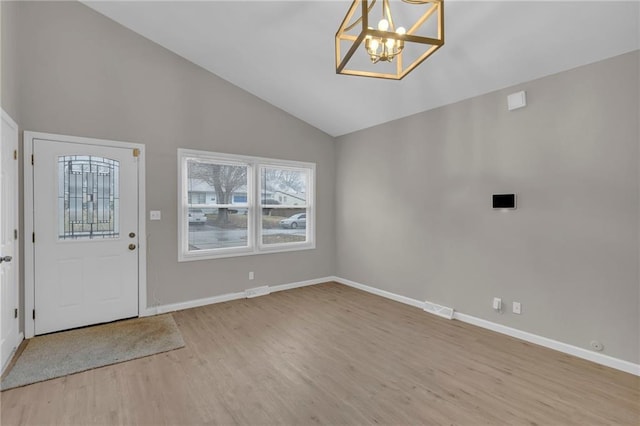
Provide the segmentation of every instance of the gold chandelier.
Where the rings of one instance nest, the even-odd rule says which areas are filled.
[[[336,72],[340,74],[400,80],[444,44],[444,21],[443,0],[404,0],[393,5],[397,13],[402,8],[401,19],[412,22],[408,30],[403,26],[396,27],[393,19],[390,0],[354,0],[335,36],[336,50]],[[375,29],[369,25],[377,11],[380,17]],[[354,55],[362,44],[367,56],[361,55]]]

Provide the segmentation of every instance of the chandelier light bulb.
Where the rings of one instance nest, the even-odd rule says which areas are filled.
[[[406,30],[405,28],[401,26],[402,27],[398,27],[396,31],[397,34],[402,35],[406,34]]]
[[[387,31],[389,27],[389,23],[386,18],[385,20],[384,18],[380,20],[378,24],[378,30],[383,31]]]
[[[387,48],[390,50],[392,50],[394,48],[395,40],[393,39],[387,39],[386,44]]]
[[[378,48],[379,44],[378,39],[374,38],[370,41],[370,49],[372,52],[376,52]]]

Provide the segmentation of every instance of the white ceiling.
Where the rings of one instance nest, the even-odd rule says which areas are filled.
[[[445,0],[445,45],[403,80],[397,81],[335,75],[334,37],[351,1],[236,1],[188,1],[84,2],[91,8],[266,101],[333,136],[338,136],[492,91],[631,51],[640,48],[640,3],[636,1],[465,1]]]

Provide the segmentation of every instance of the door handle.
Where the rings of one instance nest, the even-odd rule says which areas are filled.
[[[2,256],[4,257],[0,257],[0,263],[7,262],[11,262],[12,258],[12,256]]]
[[[128,250],[134,250],[136,249],[136,245],[134,244],[129,244],[128,248],[130,249]]]

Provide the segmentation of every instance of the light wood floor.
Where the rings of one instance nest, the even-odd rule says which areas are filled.
[[[113,424],[185,425],[192,424],[319,424],[502,425],[640,425],[640,378],[456,321],[441,319],[414,308],[334,283],[329,283],[174,313],[187,347],[174,351],[3,392],[1,396],[1,425],[71,424],[76,425]]]

